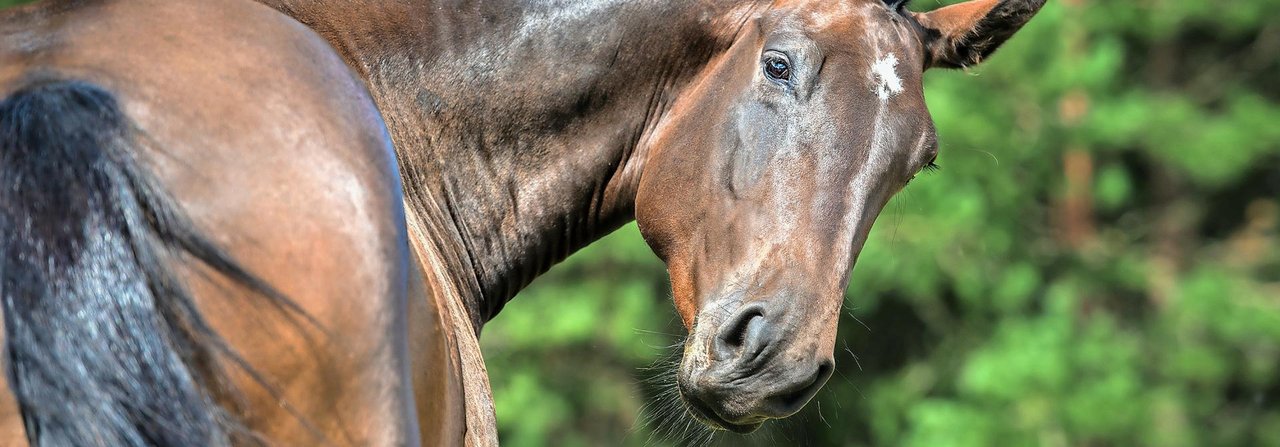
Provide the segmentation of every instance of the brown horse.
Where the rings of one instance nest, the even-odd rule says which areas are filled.
[[[670,271],[676,306],[689,332],[677,380],[691,415],[711,426],[742,432],[798,411],[832,374],[836,324],[849,270],[884,203],[936,157],[937,144],[920,83],[927,67],[967,67],[984,59],[1033,16],[1045,0],[975,0],[927,13],[908,12],[902,0],[583,0],[574,2],[417,0],[50,0],[0,14],[0,272],[8,386],[0,412],[0,435],[11,444],[101,446],[277,443],[287,445],[496,444],[492,402],[476,336],[510,297],[551,265],[632,218]]]

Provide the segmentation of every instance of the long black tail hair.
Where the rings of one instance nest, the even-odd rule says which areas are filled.
[[[140,133],[110,92],[89,82],[63,79],[46,79],[28,83],[0,102],[0,299],[3,305],[5,375],[20,408],[29,441],[34,446],[197,446],[239,444],[256,440],[225,409],[227,383],[216,364],[232,352],[206,323],[170,265],[186,260],[201,263],[278,301],[284,298],[247,271],[198,230],[137,158]]]

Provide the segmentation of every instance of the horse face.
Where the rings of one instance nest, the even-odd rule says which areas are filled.
[[[709,65],[676,102],[667,121],[659,125],[638,192],[636,214],[643,236],[669,267],[677,309],[690,333],[676,381],[692,414],[713,427],[749,433],[767,419],[790,416],[804,406],[832,374],[836,328],[850,269],[872,225],[887,200],[936,157],[935,129],[924,102],[920,77],[928,66],[967,66],[986,56],[1034,14],[1044,0],[979,0],[918,15],[903,10],[899,1],[865,0],[775,2],[775,9],[757,13],[738,30],[733,45]]]

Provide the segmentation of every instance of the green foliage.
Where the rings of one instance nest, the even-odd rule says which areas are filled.
[[[886,208],[853,273],[838,348],[838,373],[814,402],[795,418],[766,426],[767,433],[745,439],[719,434],[721,443],[908,446],[1280,446],[1280,92],[1280,34],[1272,22],[1280,13],[1280,0],[1223,3],[1205,0],[1055,1],[989,62],[967,72],[929,72],[925,90],[942,142],[942,172],[917,179]],[[536,281],[487,328],[483,339],[500,411],[501,433],[508,445],[614,445],[649,441],[649,427],[632,428],[639,408],[657,392],[639,381],[683,330],[671,309],[664,270],[630,225]],[[1083,203],[1083,217],[1068,217],[1071,202]]]
[[[661,357],[683,329],[665,297],[667,285],[664,268],[639,237],[633,224],[625,229],[601,240],[556,267],[554,272],[539,279],[486,327],[482,341],[493,385],[502,439],[512,445],[594,446],[606,441],[616,445],[637,423],[647,390],[640,386],[643,370]],[[648,433],[636,434],[635,444],[647,440]]]

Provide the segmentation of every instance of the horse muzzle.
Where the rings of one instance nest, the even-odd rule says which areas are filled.
[[[829,379],[835,368],[830,354],[820,356],[815,352],[787,352],[812,344],[795,342],[797,338],[806,338],[805,334],[793,332],[799,326],[776,312],[772,316],[767,305],[752,303],[742,307],[713,331],[695,331],[696,335],[706,333],[712,337],[693,337],[694,346],[688,348],[677,380],[680,392],[695,417],[710,426],[742,433],[752,432],[768,419],[785,418],[799,411]]]

